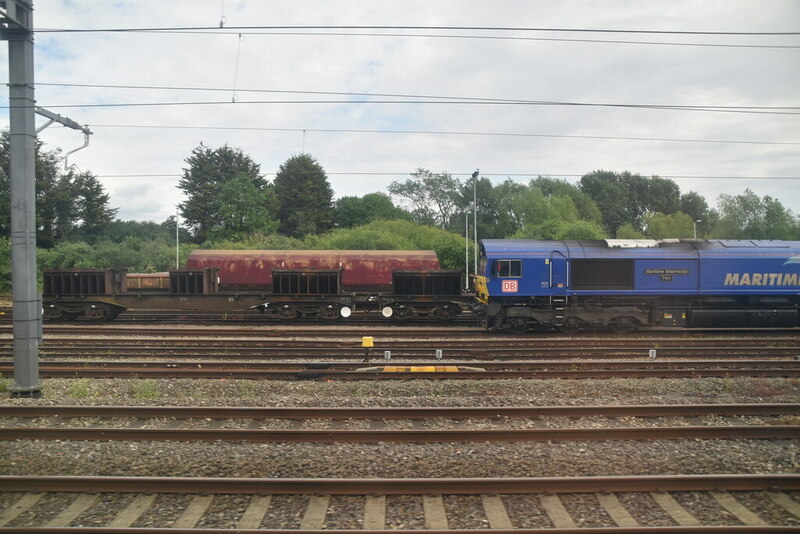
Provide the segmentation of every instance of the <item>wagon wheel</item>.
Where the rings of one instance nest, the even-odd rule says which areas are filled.
[[[438,318],[442,320],[451,320],[455,318],[456,314],[456,310],[449,306],[442,306],[444,307],[434,309],[434,315]]]
[[[397,320],[400,321],[408,320],[412,314],[411,310],[403,306],[398,307],[393,309],[393,313],[392,317]]]
[[[56,321],[63,320],[68,320],[72,318],[66,313],[64,309],[59,306],[54,305],[50,305],[43,309],[43,319]]]
[[[340,317],[339,310],[332,306],[328,306],[321,308],[318,312],[318,316],[323,319],[329,321],[338,320]]]
[[[286,320],[290,320],[298,318],[298,313],[296,309],[290,307],[290,306],[286,305],[278,310],[277,314],[280,319]]]

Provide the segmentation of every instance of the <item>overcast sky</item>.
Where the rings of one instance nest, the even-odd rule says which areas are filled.
[[[746,189],[778,198],[797,215],[800,205],[800,35],[745,35],[537,31],[541,29],[630,30],[657,32],[800,32],[800,1],[700,1],[402,0],[341,1],[321,0],[129,0],[34,0],[35,29],[206,28],[210,30],[162,32],[37,32],[35,39],[36,103],[91,128],[91,146],[71,156],[69,162],[100,177],[120,218],[163,221],[183,198],[176,186],[190,152],[202,142],[213,149],[227,143],[251,155],[269,179],[290,156],[305,152],[316,158],[326,172],[337,197],[384,191],[393,180],[403,180],[418,167],[465,178],[477,168],[496,183],[509,178],[523,182],[540,175],[576,180],[595,169],[630,172],[674,178],[683,192],[698,191],[715,207],[718,194],[740,194]],[[48,148],[69,151],[84,142],[81,133],[52,125],[39,135]],[[542,101],[631,106],[701,106],[688,110],[538,104]],[[371,26],[359,29],[290,29],[286,26]],[[1,109],[0,126],[8,127],[7,109]],[[397,26],[449,27],[437,29],[401,29]],[[7,45],[1,44],[0,54],[7,65]],[[232,29],[248,25],[274,29]],[[5,90],[0,106],[9,105]]]

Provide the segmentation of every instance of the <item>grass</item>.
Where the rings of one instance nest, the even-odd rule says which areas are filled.
[[[134,381],[129,385],[128,390],[129,394],[134,398],[144,400],[160,398],[162,394],[158,387],[158,383],[156,380],[148,379]]]
[[[88,379],[82,378],[76,380],[70,384],[68,391],[68,397],[76,399],[82,399],[90,397],[94,395],[91,385],[91,381]]]

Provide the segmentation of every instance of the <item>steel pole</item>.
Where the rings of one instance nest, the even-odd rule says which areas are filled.
[[[474,176],[473,175],[474,180],[473,187],[473,219],[474,241],[474,272],[477,276],[478,268],[478,251],[477,228],[477,179],[478,181],[477,170]]]
[[[176,207],[176,214],[175,218],[176,226],[176,269],[180,269],[179,258],[179,209],[180,208]]]
[[[41,397],[41,384],[39,379],[38,354],[41,330],[41,300],[36,287],[37,274],[35,210],[35,119],[32,6],[30,2],[20,4],[19,8],[28,7],[23,27],[17,28],[7,34],[9,42],[10,151],[11,227],[12,269],[14,384],[11,389],[12,396]],[[24,15],[18,11],[20,18]]]
[[[468,223],[469,219],[469,215],[468,211],[465,211],[465,290],[469,290],[469,252],[468,248],[469,242],[469,225]]]

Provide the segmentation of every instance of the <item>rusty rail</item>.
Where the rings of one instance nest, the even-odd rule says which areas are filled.
[[[717,474],[713,475],[666,475],[583,477],[484,478],[398,479],[255,478],[148,477],[34,476],[0,475],[0,492],[35,492],[39,491],[64,492],[159,493],[276,494],[287,495],[310,494],[347,495],[423,495],[428,494],[457,495],[567,493],[698,491],[751,491],[772,490],[795,491],[800,490],[800,474]]]
[[[171,368],[168,364],[160,367],[138,367],[129,365],[117,368],[101,365],[96,367],[77,364],[70,366],[50,366],[44,361],[39,368],[40,376],[48,378],[58,377],[131,378],[215,378],[300,380],[323,379],[366,380],[383,379],[389,380],[422,379],[564,379],[645,378],[772,377],[795,378],[800,376],[800,368],[789,366],[785,368],[715,368],[713,360],[701,365],[688,366],[681,368],[648,365],[644,362],[635,369],[608,369],[602,368],[575,370],[534,370],[484,371],[460,368],[439,364],[443,368],[436,370],[427,370],[428,365],[420,368],[410,367],[398,372],[396,368],[392,371],[386,371],[387,367],[381,366],[364,371],[354,370],[341,370],[311,367],[302,370],[294,369],[267,368],[255,369],[232,366],[195,364],[194,368]],[[9,363],[1,363],[0,372],[7,376],[13,376],[13,366]]]
[[[713,415],[723,416],[742,415],[791,415],[800,414],[800,404],[784,403],[766,404],[701,404],[679,405],[553,406],[501,407],[217,407],[137,406],[62,406],[8,405],[0,406],[0,417],[107,417],[130,418],[276,419],[417,419],[440,418],[464,419],[469,418],[504,418],[575,417],[601,416],[606,417],[683,417]]]
[[[669,440],[704,439],[800,439],[800,425],[773,425],[766,426],[631,427],[623,428],[449,430],[264,430],[242,429],[120,428],[3,428],[0,434],[0,440],[125,441],[232,442],[265,443],[432,443],[576,441]]]

